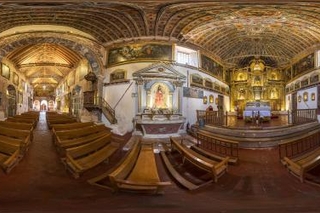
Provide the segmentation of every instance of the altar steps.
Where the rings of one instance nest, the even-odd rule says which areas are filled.
[[[268,127],[256,129],[238,129],[234,127],[231,128],[227,127],[221,127],[206,125],[204,127],[200,127],[194,124],[189,132],[196,137],[196,132],[200,129],[210,134],[213,134],[221,138],[239,141],[239,148],[261,148],[274,147],[285,140],[296,137],[309,132],[313,130],[320,129],[320,125],[319,122],[312,122],[299,125],[291,125],[272,127]]]

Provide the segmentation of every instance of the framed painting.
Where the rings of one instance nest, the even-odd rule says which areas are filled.
[[[223,79],[223,66],[218,63],[212,59],[204,55],[201,55],[201,65],[202,69],[203,69],[212,75],[217,77],[221,79]]]
[[[314,74],[316,75],[312,75],[310,78],[310,84],[318,83],[319,81],[319,74]]]
[[[203,91],[198,89],[187,87],[183,87],[183,97],[196,98],[203,99],[204,93]]]
[[[13,83],[14,84],[17,86],[19,86],[19,77],[17,73],[13,72],[13,81],[12,79]]]
[[[116,82],[120,82],[126,80],[126,76],[127,72],[126,71],[121,69],[122,70],[116,70],[110,74],[110,81],[111,83]]]
[[[159,44],[155,43],[150,43],[146,44],[136,44],[128,45],[108,50],[108,62],[107,62],[109,66],[121,63],[125,63],[133,61],[146,60],[172,60],[172,45]]]
[[[1,64],[1,75],[5,78],[9,80],[10,80],[10,69],[7,65],[3,64]]]
[[[203,79],[200,75],[196,74],[192,74],[191,77],[191,83],[197,85],[203,86]]]

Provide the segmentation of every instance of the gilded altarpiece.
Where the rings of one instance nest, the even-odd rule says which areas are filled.
[[[284,77],[280,70],[276,68],[269,67],[265,65],[264,61],[258,59],[254,59],[249,63],[247,67],[236,69],[231,70],[231,111],[234,111],[241,115],[244,109],[247,102],[266,102],[270,104],[272,111],[278,111],[283,110],[284,106]]]

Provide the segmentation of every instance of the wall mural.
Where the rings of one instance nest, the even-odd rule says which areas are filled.
[[[201,67],[209,73],[221,79],[223,79],[223,66],[216,62],[210,58],[204,55],[201,55]]]
[[[172,60],[172,46],[170,45],[158,44],[136,44],[134,45],[129,45],[117,48],[111,49],[109,50],[108,59],[108,65],[114,65],[120,63],[131,62],[137,60]]]

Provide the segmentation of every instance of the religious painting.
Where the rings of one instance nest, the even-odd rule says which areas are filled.
[[[301,87],[304,87],[308,85],[309,83],[308,77],[307,79],[303,79],[301,82]]]
[[[162,109],[165,108],[171,108],[172,106],[171,102],[170,104],[169,95],[170,91],[168,87],[165,83],[155,83],[151,88],[151,104],[152,108]]]
[[[123,63],[141,60],[172,60],[172,45],[149,43],[150,44],[134,44],[116,48],[112,49],[109,50],[108,55],[108,64],[109,66],[121,63]]]
[[[207,96],[204,96],[203,99],[203,104],[207,104]]]
[[[17,86],[19,85],[19,77],[17,73],[13,72],[13,81],[12,79],[13,83],[14,84]]]
[[[308,92],[304,92],[303,95],[303,101],[306,102],[308,101]]]
[[[213,103],[214,101],[214,97],[215,96],[211,95],[209,97],[209,103]]]
[[[201,65],[202,69],[206,70],[206,71],[214,76],[219,77],[217,78],[223,79],[223,66],[218,63],[210,58],[204,55],[201,55]]]
[[[196,74],[192,74],[191,77],[191,84],[194,84],[199,86],[203,86],[203,79],[200,75]]]
[[[318,73],[314,75],[311,75],[310,78],[310,84],[318,83],[319,81],[319,74]]]
[[[212,89],[213,85],[212,81],[209,79],[205,79],[205,87],[210,88],[208,89]]]
[[[10,80],[10,69],[7,65],[3,64],[1,66],[1,75],[5,78],[9,80]]]
[[[198,89],[187,87],[183,87],[183,97],[196,98],[202,99],[204,95],[203,91]]]
[[[293,64],[292,68],[294,75],[294,77],[306,71],[314,68],[314,53],[312,53],[307,56],[299,60],[297,63]]]
[[[122,69],[118,69],[120,70],[116,70],[110,74],[110,80],[111,84],[113,82],[120,82],[126,80],[126,71]]]
[[[221,88],[219,84],[215,83],[214,84],[214,88],[216,91],[220,91]]]
[[[299,81],[295,83],[295,89],[299,89],[301,86],[300,81]]]

